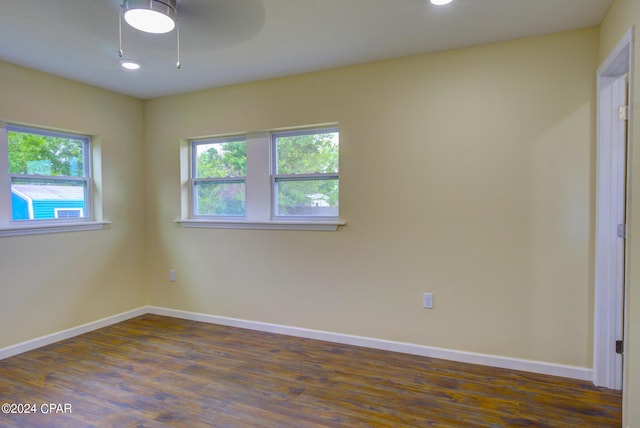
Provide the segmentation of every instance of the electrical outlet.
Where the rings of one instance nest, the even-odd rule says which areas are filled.
[[[423,308],[428,309],[433,309],[433,293],[423,293]]]
[[[169,273],[169,278],[170,282],[176,282],[176,271],[174,270],[170,270]]]

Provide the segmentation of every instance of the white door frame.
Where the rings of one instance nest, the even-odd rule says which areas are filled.
[[[629,104],[628,111],[632,111],[631,100],[633,77],[633,42],[634,28],[631,26],[597,71],[597,128],[596,193],[595,277],[594,302],[594,338],[593,381],[595,385],[619,390],[623,388],[623,356],[615,352],[615,340],[624,340],[626,319],[624,307],[628,290],[626,286],[627,271],[626,252],[626,239],[618,237],[617,224],[628,224],[628,202],[631,124],[631,119],[619,124],[617,111],[619,106]],[[629,86],[623,89],[616,83],[628,73]]]

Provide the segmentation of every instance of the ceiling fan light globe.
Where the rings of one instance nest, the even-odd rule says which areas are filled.
[[[175,28],[175,22],[170,18],[162,13],[150,10],[140,9],[133,9],[126,12],[124,16],[126,22],[131,26],[139,30],[144,32],[158,34],[167,33],[171,31]]]
[[[146,0],[142,1],[138,0],[126,0],[124,6],[124,19],[132,27],[144,32],[156,34],[168,33],[175,28],[175,19],[176,15],[175,0]]]

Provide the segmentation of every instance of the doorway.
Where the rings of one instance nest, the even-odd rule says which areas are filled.
[[[597,141],[596,206],[594,324],[594,361],[593,380],[595,385],[620,390],[623,386],[623,377],[626,264],[628,155],[629,119],[629,77],[632,71],[633,31],[631,27],[597,71]]]

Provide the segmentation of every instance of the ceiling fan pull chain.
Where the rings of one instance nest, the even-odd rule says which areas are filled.
[[[119,12],[119,49],[118,54],[121,59],[123,57],[122,40],[122,19],[124,6],[124,2],[120,5]]]
[[[177,45],[177,60],[176,67],[177,69],[181,69],[180,55],[180,42],[179,27],[179,23],[177,19],[176,20],[176,25]]]

